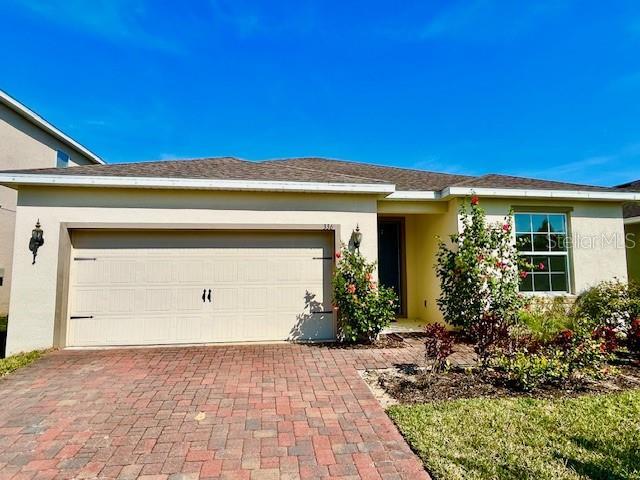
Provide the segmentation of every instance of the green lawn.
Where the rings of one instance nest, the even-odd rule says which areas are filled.
[[[389,414],[413,448],[420,456],[435,480],[472,479],[595,479],[607,480],[640,479],[640,390],[616,394],[557,400],[509,399],[476,399],[418,405],[394,406],[389,409]]]

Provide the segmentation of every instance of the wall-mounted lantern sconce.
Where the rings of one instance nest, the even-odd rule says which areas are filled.
[[[29,249],[33,254],[33,260],[32,265],[36,263],[36,258],[38,249],[44,244],[43,231],[40,227],[41,227],[40,223],[39,218],[33,230],[32,229],[32,234],[29,243]]]
[[[352,234],[352,241],[354,246],[358,251],[363,240],[362,239],[363,235],[359,228],[358,224],[355,230]]]

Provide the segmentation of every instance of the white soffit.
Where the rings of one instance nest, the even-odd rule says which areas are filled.
[[[444,188],[441,194],[441,198],[467,196],[475,195],[488,197],[517,198],[556,199],[592,200],[607,201],[636,201],[640,200],[640,193],[628,192],[600,191],[570,190],[525,189],[484,188],[454,187]]]

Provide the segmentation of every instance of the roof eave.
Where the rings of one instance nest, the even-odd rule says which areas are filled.
[[[640,193],[627,192],[576,190],[527,189],[499,188],[475,187],[447,187],[440,192],[440,198],[445,199],[452,197],[461,197],[475,195],[487,197],[510,198],[555,199],[608,201],[615,202],[636,201],[640,201]]]
[[[21,186],[55,186],[78,187],[129,188],[217,190],[238,191],[264,191],[328,193],[380,194],[387,195],[395,192],[395,186],[391,184],[378,184],[323,182],[309,182],[236,180],[185,178],[147,177],[97,176],[50,175],[6,173],[0,173],[0,184],[8,187],[15,188]]]
[[[439,200],[439,192],[435,191],[405,191],[397,190],[384,198],[387,200],[403,200],[407,201],[424,200]]]
[[[0,102],[18,114],[48,133],[79,152],[92,161],[97,164],[105,164],[105,162],[97,155],[58,129],[39,115],[0,89]]]

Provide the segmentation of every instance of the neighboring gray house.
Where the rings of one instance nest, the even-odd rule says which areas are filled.
[[[0,171],[5,170],[62,167],[104,163],[98,156],[59,130],[37,114],[0,89]],[[17,195],[15,190],[0,186],[0,316],[8,314],[11,279]],[[25,241],[25,249],[29,239]]]

